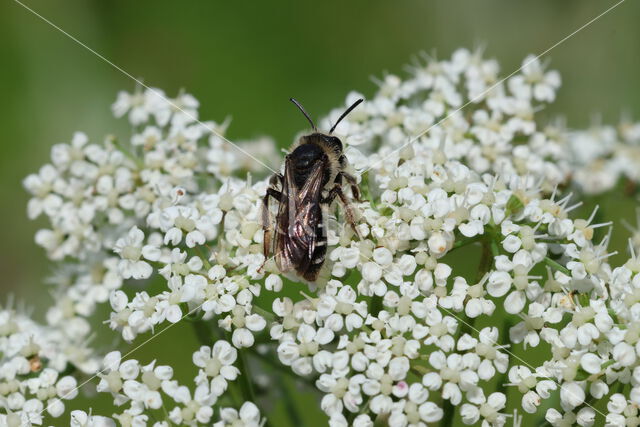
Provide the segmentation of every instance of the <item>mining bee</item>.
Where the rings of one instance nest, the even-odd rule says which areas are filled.
[[[322,210],[327,210],[337,196],[344,207],[345,218],[357,234],[353,211],[347,197],[342,190],[344,181],[349,184],[354,198],[360,202],[360,194],[355,177],[346,172],[347,162],[340,139],[331,134],[342,119],[361,103],[362,99],[357,100],[342,114],[327,134],[318,132],[314,123],[302,106],[294,98],[289,99],[296,105],[312,126],[313,133],[303,136],[293,145],[289,154],[285,157],[284,174],[276,173],[271,177],[267,191],[263,199],[262,218],[264,233],[264,254],[266,260],[273,252],[280,272],[284,273],[293,270],[301,277],[311,282],[316,280],[325,259],[327,240],[325,218]],[[270,197],[278,201],[278,209],[274,228],[272,224],[269,208]]]

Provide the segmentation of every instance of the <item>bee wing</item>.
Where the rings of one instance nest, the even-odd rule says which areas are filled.
[[[299,239],[306,242],[307,256],[310,261],[316,246],[317,238],[316,228],[318,224],[322,219],[322,214],[320,206],[321,193],[323,188],[323,180],[325,171],[327,167],[326,159],[317,163],[312,170],[305,184],[298,194],[299,202],[296,212],[295,219],[296,227],[294,229],[299,232]]]
[[[296,187],[294,181],[292,168],[289,159],[285,159],[285,166],[284,177],[281,191],[282,197],[276,218],[276,236],[273,242],[273,246],[272,251],[275,255],[277,266],[281,272],[287,272],[293,268],[293,260],[290,252],[287,248],[287,235],[289,228],[290,212],[295,212],[296,208]]]
[[[276,262],[280,270],[284,272],[293,269],[305,269],[311,260],[312,255],[315,249],[317,237],[316,232],[316,227],[321,218],[320,202],[324,172],[327,166],[325,161],[321,161],[315,164],[305,184],[301,189],[297,190],[293,177],[293,171],[288,159],[285,164],[285,169],[283,189],[283,196],[285,200],[280,205],[277,220],[277,237],[275,243]]]

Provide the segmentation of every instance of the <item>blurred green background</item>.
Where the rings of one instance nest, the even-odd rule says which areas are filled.
[[[221,121],[229,115],[234,119],[227,135],[233,140],[271,135],[284,147],[306,123],[286,99],[295,95],[316,118],[343,102],[345,94],[352,89],[371,96],[376,88],[369,76],[401,72],[412,56],[422,51],[446,58],[458,47],[486,46],[486,56],[499,59],[503,76],[518,68],[527,53],[541,53],[616,2],[583,0],[547,1],[363,1],[285,2],[135,1],[79,1],[25,0],[25,4],[147,84],[162,88],[172,95],[183,88],[201,100],[201,118]],[[37,309],[36,318],[49,302],[47,288],[40,285],[51,267],[32,239],[40,223],[26,220],[27,193],[22,189],[22,179],[48,161],[50,147],[55,143],[69,140],[75,130],[85,130],[94,141],[109,133],[127,134],[126,122],[112,118],[109,107],[119,89],[133,90],[134,82],[11,0],[0,3],[0,135],[0,186],[2,193],[0,216],[5,222],[0,249],[2,300],[11,292]],[[554,49],[546,58],[563,76],[563,86],[556,102],[540,114],[544,117],[562,114],[571,128],[586,127],[597,117],[614,124],[624,111],[640,120],[640,25],[640,2],[629,0]],[[632,222],[634,203],[629,201],[614,205],[616,198],[605,199],[607,213],[616,212],[616,225],[623,217]],[[144,350],[152,357],[180,334],[168,332],[166,336]]]

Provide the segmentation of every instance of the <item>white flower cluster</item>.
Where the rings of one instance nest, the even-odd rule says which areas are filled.
[[[100,363],[92,355],[92,351],[76,341],[68,332],[55,326],[45,326],[35,323],[28,317],[9,307],[0,311],[0,407],[4,410],[0,415],[0,425],[14,427],[34,424],[41,425],[45,414],[55,418],[60,417],[65,411],[65,400],[74,399],[78,395],[76,378],[72,374],[75,368],[86,374],[94,372]]]
[[[586,194],[598,194],[613,189],[619,182],[622,177],[626,178],[627,182],[633,186],[640,181],[640,123],[633,123],[628,120],[623,120],[616,126],[594,125],[591,129],[569,133],[569,152],[575,162],[573,179]]]
[[[610,269],[606,264],[606,241],[595,246],[591,241],[593,230],[586,221],[573,221],[567,217],[567,199],[556,201],[516,180],[511,186],[489,175],[478,176],[456,161],[448,161],[436,169],[429,150],[420,151],[414,146],[411,156],[396,158],[396,174],[415,183],[396,192],[384,189],[388,201],[379,207],[391,211],[382,218],[378,212],[364,207],[360,233],[366,238],[333,249],[332,279],[318,296],[294,303],[288,298],[276,301],[273,308],[282,321],[271,328],[271,336],[279,341],[279,359],[300,375],[319,374],[317,386],[326,393],[322,406],[336,424],[346,424],[345,412],[359,413],[366,406],[372,416],[360,414],[356,420],[366,426],[385,413],[398,425],[435,422],[441,419],[444,411],[435,404],[443,399],[461,408],[463,421],[473,424],[481,418],[489,424],[505,424],[505,394],[498,392],[487,396],[484,386],[499,373],[509,373],[509,382],[524,392],[522,409],[532,412],[566,378],[555,375],[584,349],[570,347],[563,341],[580,335],[575,326],[587,308],[569,304],[567,294],[577,293],[605,309]],[[470,282],[455,273],[461,266],[445,263],[445,256],[456,249],[456,243],[479,241],[492,255],[481,280]],[[561,351],[535,374],[502,350],[512,344],[538,345],[541,338],[567,352],[564,359]],[[464,330],[476,320],[493,315],[499,304],[513,324],[509,331],[490,328]],[[571,390],[560,398],[574,403],[571,410],[585,402]],[[440,186],[449,178],[463,184],[447,194]],[[547,264],[554,266],[546,281],[534,272]],[[355,290],[343,284],[347,273],[356,275]],[[599,340],[603,337],[589,329],[589,340]]]
[[[146,426],[151,421],[145,411],[163,409],[170,404],[176,405],[167,414],[167,420],[153,422],[153,427],[168,427],[173,424],[194,426],[199,425],[210,425],[214,413],[213,406],[227,388],[227,380],[233,381],[241,373],[233,365],[237,357],[237,351],[227,341],[219,340],[212,347],[202,346],[193,356],[193,363],[200,368],[198,375],[195,379],[196,387],[192,395],[190,389],[173,378],[173,369],[169,366],[156,365],[155,361],[143,366],[135,359],[124,360],[119,351],[109,352],[104,358],[103,367],[99,374],[100,379],[96,391],[111,394],[115,405],[121,407],[127,403],[129,407],[113,415],[113,419],[99,416],[92,416],[83,411],[73,411],[71,415],[71,425],[115,426],[114,419],[124,426]],[[221,408],[216,426],[236,425],[251,427],[261,426],[261,416],[254,403],[245,401],[238,413],[234,408]]]
[[[558,124],[540,128],[536,122],[535,112],[554,100],[556,91],[560,85],[560,77],[556,71],[545,71],[544,66],[532,55],[524,59],[521,71],[504,82],[500,79],[498,61],[483,59],[480,52],[461,49],[453,54],[451,60],[439,61],[428,59],[426,65],[418,64],[412,67],[413,77],[404,80],[394,75],[388,75],[379,83],[380,89],[376,95],[339,124],[335,133],[345,135],[347,144],[352,146],[350,157],[356,170],[385,166],[381,172],[392,176],[395,163],[386,161],[391,153],[404,147],[419,146],[432,152],[435,164],[441,164],[448,160],[457,160],[476,173],[489,173],[500,176],[506,181],[515,176],[534,176],[541,180],[542,189],[552,190],[555,185],[565,182],[571,171],[566,150],[566,132]],[[366,156],[361,154],[354,146],[361,146],[370,151],[373,146],[378,151]],[[340,107],[330,113],[325,125],[342,113]],[[354,93],[347,98],[347,104],[361,95]]]
[[[120,352],[114,351],[105,356],[97,390],[101,392],[110,393],[118,406],[130,404],[122,413],[112,415],[122,426],[146,426],[149,419],[144,410],[164,409],[169,400],[177,405],[168,414],[168,420],[153,423],[153,427],[168,427],[170,422],[179,425],[191,425],[210,424],[213,413],[213,406],[227,388],[227,380],[233,381],[241,373],[233,365],[237,357],[237,351],[227,341],[219,340],[212,347],[202,346],[193,356],[193,363],[200,368],[198,375],[195,379],[196,385],[193,395],[188,387],[179,384],[173,377],[173,369],[169,366],[156,365],[154,361],[143,367],[135,358],[123,361]],[[252,410],[250,418],[254,422],[245,424],[258,426],[260,422],[259,414]],[[220,426],[232,416],[223,409],[220,415],[222,419]],[[250,401],[245,404],[253,405]]]
[[[261,170],[245,156],[246,152],[268,162],[274,151],[271,142],[246,143],[241,153],[220,135],[227,126],[197,121],[197,100],[185,93],[170,101],[157,89],[120,94],[112,109],[117,116],[127,115],[136,132],[127,142],[109,136],[102,144],[90,144],[82,133],[52,150],[52,163],[24,181],[31,194],[29,216],[46,215],[50,226],[35,237],[61,269],[55,276],[56,298],[44,328],[7,310],[7,319],[23,328],[1,326],[2,367],[0,402],[5,402],[5,420],[38,424],[45,404],[51,415],[60,415],[74,377],[61,376],[70,366],[84,373],[97,373],[97,391],[110,394],[117,409],[108,419],[85,411],[71,411],[72,425],[171,425],[259,426],[275,394],[254,392],[249,358],[260,356],[313,383],[322,396],[321,406],[332,426],[372,426],[379,422],[400,426],[424,426],[450,421],[456,412],[464,424],[520,425],[522,413],[539,413],[552,426],[637,423],[640,398],[640,261],[631,242],[631,259],[622,267],[610,266],[608,223],[572,218],[573,199],[612,189],[621,175],[636,182],[638,125],[625,125],[620,131],[568,132],[559,122],[541,126],[535,113],[555,99],[561,78],[532,56],[525,58],[521,71],[502,82],[496,61],[483,59],[480,51],[458,50],[447,60],[416,64],[408,80],[386,75],[377,93],[336,126],[352,170],[367,201],[355,203],[358,235],[349,227],[329,227],[327,261],[316,284],[280,274],[273,259],[264,259],[260,209],[268,179],[253,182],[250,173]],[[181,384],[170,366],[128,358],[115,351],[106,354],[100,371],[97,352],[83,347],[89,334],[89,320],[98,305],[108,301],[111,311],[107,324],[127,342],[187,318],[208,334],[191,359],[198,370],[193,389]],[[546,359],[527,360],[518,349],[534,347],[546,352]],[[522,394],[517,406],[507,401],[507,387]],[[39,371],[47,375],[47,386],[29,385]],[[324,128],[343,111],[340,107],[323,120]],[[164,421],[148,415],[168,406]],[[361,95],[349,94],[346,105]]]

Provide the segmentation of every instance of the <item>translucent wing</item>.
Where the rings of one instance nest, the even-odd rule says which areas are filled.
[[[325,158],[315,164],[307,180],[301,189],[297,189],[294,180],[292,167],[289,159],[285,163],[285,168],[282,194],[284,199],[280,205],[277,217],[276,239],[274,239],[276,262],[280,271],[285,272],[294,269],[300,272],[306,271],[312,259],[317,240],[317,226],[322,220],[322,212],[319,204],[323,185],[323,177],[327,166]]]

